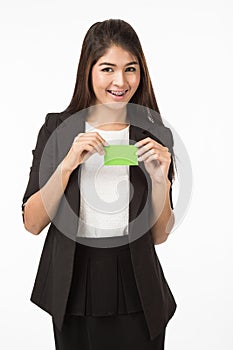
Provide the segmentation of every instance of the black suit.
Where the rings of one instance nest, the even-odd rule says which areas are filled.
[[[130,244],[130,250],[136,281],[151,339],[161,333],[176,310],[177,305],[165,278],[158,258],[156,253],[151,234],[148,224],[151,203],[148,199],[151,193],[151,185],[150,178],[145,169],[142,161],[138,166],[130,166],[130,181],[134,190],[133,196],[129,206],[129,235],[120,237],[109,237],[111,246],[118,245],[120,241]],[[72,278],[73,266],[76,243],[74,237],[77,232],[80,198],[80,192],[77,184],[80,174],[79,165],[72,173],[54,220],[49,227],[41,256],[33,290],[30,300],[44,310],[53,316],[58,328],[62,326]],[[33,160],[27,187],[23,197],[23,203],[45,183],[68,151],[76,135],[81,132],[85,132],[85,118],[69,113],[49,113],[39,132],[35,149],[33,151]],[[170,129],[160,125],[154,124],[147,119],[143,123],[143,129],[132,123],[130,127],[129,139],[138,141],[148,136],[168,147],[172,153],[173,140]],[[40,165],[44,169],[39,177]],[[172,198],[170,189],[170,201],[173,210]],[[88,238],[88,245],[91,245],[92,239]],[[51,134],[55,129],[54,137],[50,138]],[[169,179],[171,182],[171,173],[169,168]],[[78,240],[85,243],[85,238]],[[94,245],[97,239],[92,240]],[[64,227],[64,222],[69,224]],[[157,136],[155,137],[155,127]]]

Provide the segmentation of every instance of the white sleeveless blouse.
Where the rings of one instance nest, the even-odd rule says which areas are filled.
[[[81,164],[80,185],[80,204],[79,223],[77,236],[82,237],[100,237],[119,236],[128,234],[129,206],[129,166],[104,166],[104,156],[96,152],[90,156],[88,160]],[[121,130],[109,131],[99,129],[94,127],[85,121],[85,131],[93,132],[97,132],[107,141],[109,145],[120,144],[129,144],[129,125],[125,128]]]

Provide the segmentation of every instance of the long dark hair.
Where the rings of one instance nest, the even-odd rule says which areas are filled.
[[[146,61],[139,38],[132,26],[123,20],[119,19],[109,19],[104,21],[95,23],[90,27],[85,36],[83,42],[78,67],[73,95],[68,106],[63,112],[74,113],[83,110],[95,104],[95,96],[92,85],[91,76],[92,68],[95,64],[106,52],[113,45],[119,46],[130,53],[137,58],[140,66],[140,82],[136,91],[129,102],[135,104],[146,107],[149,115],[157,124],[164,125],[160,113],[153,89]],[[173,148],[172,150],[172,159],[170,169],[169,168],[170,174],[174,179],[174,171],[173,162],[175,162]]]

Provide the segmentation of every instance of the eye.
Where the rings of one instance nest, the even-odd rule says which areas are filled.
[[[128,71],[132,72],[136,71],[136,68],[132,67],[129,67],[125,70]]]
[[[103,69],[100,71],[107,72],[108,72],[113,68],[107,67]]]

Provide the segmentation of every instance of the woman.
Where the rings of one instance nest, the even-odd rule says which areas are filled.
[[[74,92],[69,106],[62,113],[48,113],[39,132],[28,183],[22,203],[24,226],[30,232],[37,235],[50,223],[39,265],[31,300],[52,316],[56,349],[62,350],[81,349],[164,349],[166,325],[176,311],[176,303],[162,271],[154,246],[166,241],[174,222],[172,195],[172,181],[174,177],[173,158],[173,140],[171,131],[163,125],[154,94],[145,58],[137,35],[131,26],[123,20],[111,19],[91,25],[83,41]],[[138,147],[138,166],[103,166],[103,159],[107,145],[132,143]],[[119,179],[123,180],[119,188],[121,202],[114,199],[114,190],[119,184]],[[129,179],[134,188],[133,195],[129,186]],[[97,178],[97,190],[92,185]]]

